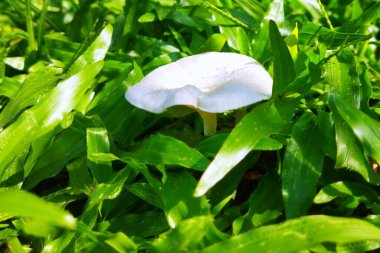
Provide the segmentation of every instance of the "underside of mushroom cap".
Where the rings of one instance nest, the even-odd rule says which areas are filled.
[[[273,82],[271,77],[264,68],[255,60],[247,56],[234,53],[227,53],[209,52],[201,54],[187,57],[174,62],[160,67],[150,73],[138,83],[128,89],[125,95],[126,99],[132,104],[142,109],[155,113],[160,113],[164,111],[168,108],[177,105],[185,105],[194,107],[204,111],[213,113],[222,112],[246,106],[271,97],[272,85]]]

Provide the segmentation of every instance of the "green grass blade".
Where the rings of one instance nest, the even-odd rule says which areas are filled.
[[[268,223],[268,222],[272,221],[281,215],[283,208],[283,203],[281,193],[281,184],[280,177],[276,173],[278,172],[271,172],[264,176],[259,183],[256,189],[250,197],[249,202],[249,210],[245,217],[245,226],[249,228],[253,226],[254,227],[258,227]]]
[[[341,181],[334,183],[330,184],[323,187],[314,198],[314,203],[320,204],[330,202],[336,198],[350,196],[360,199],[363,201],[368,203],[373,202],[377,202],[379,198],[378,197],[376,191],[370,186],[366,184],[354,182],[346,181]]]
[[[103,66],[103,62],[99,62],[87,67],[77,74],[66,80],[60,83],[37,105],[26,111],[12,124],[2,132],[0,134],[0,175],[2,175],[7,165],[16,157],[19,152],[29,146],[34,140],[52,130],[59,124],[68,113],[70,113],[81,100],[87,89],[91,87],[95,77]]]
[[[293,61],[291,55],[287,46],[279,31],[275,22],[271,20],[269,23],[269,32],[271,44],[273,55],[274,60],[273,61],[274,83],[273,84],[272,96],[276,97],[277,96],[282,95],[286,88],[296,77],[296,73]]]
[[[33,218],[37,218],[48,223],[70,229],[75,229],[76,225],[76,221],[72,215],[56,206],[48,202],[43,200],[32,194],[24,191],[18,190],[6,190],[0,192],[0,212],[5,212],[17,216]]]
[[[195,191],[195,196],[202,196],[236,166],[249,152],[253,150],[255,146],[262,138],[267,137],[275,133],[279,133],[292,116],[298,103],[298,99],[293,100],[280,100],[268,101],[258,106],[245,116],[233,130],[210,165],[202,176]]]
[[[80,221],[84,223],[90,227],[94,227],[98,216],[98,210],[104,200],[109,199],[114,199],[120,194],[123,189],[125,182],[131,174],[131,168],[125,168],[115,173],[114,173],[108,182],[99,184],[95,186],[91,194],[88,199],[86,207],[81,216]]]
[[[45,153],[40,157],[36,163],[31,169],[31,171],[25,171],[25,176],[26,178],[23,185],[23,189],[31,189],[40,182],[45,179],[54,176],[60,172],[65,166],[68,163],[73,159],[77,157],[85,151],[85,134],[82,134],[72,129],[67,129],[69,130],[64,131],[56,138],[54,142],[49,149],[45,150]],[[28,157],[28,162],[30,157]]]
[[[18,237],[14,236],[16,237],[9,237],[7,240],[7,242],[8,250],[13,253],[23,253],[25,252],[18,238]]]
[[[224,46],[226,42],[226,36],[222,34],[216,33],[214,34],[212,34],[202,45],[196,52],[197,53],[207,52],[214,51],[218,52],[221,51]]]
[[[329,61],[325,64],[326,74],[326,81],[331,84],[330,107],[332,109],[336,135],[335,137],[337,146],[336,165],[337,168],[347,167],[360,173],[364,178],[368,180],[376,178],[373,172],[369,167],[369,164],[364,156],[361,146],[357,142],[353,132],[338,112],[334,102],[336,97],[341,98],[344,102],[343,107],[348,106],[355,108],[359,108],[360,104],[359,78],[356,72],[356,65],[354,57],[350,51],[345,50],[338,56],[332,56]]]
[[[333,103],[333,107],[350,127],[362,144],[368,156],[374,159],[378,162],[380,162],[380,126],[378,122],[361,111],[357,108],[349,104],[343,102],[341,98],[337,96],[333,96],[331,102]]]
[[[148,211],[143,213],[133,214],[128,214],[117,217],[98,224],[97,227],[101,229],[107,228],[108,231],[115,232],[121,231],[131,236],[150,237],[164,232],[168,230],[169,228],[165,214],[161,211]],[[141,226],[142,223],[145,226]]]
[[[214,242],[226,237],[219,231],[218,231],[214,224],[211,216],[201,216],[185,220],[176,228],[167,233],[162,235],[156,240],[154,242],[148,252],[151,253],[163,253],[186,252],[197,252],[196,250],[201,248],[205,243],[210,242]]]
[[[308,216],[288,221],[281,224],[267,226],[256,229],[243,234],[232,237],[228,240],[217,243],[199,252],[204,253],[213,253],[234,252],[238,253],[249,252],[298,252],[302,250],[307,250],[321,243],[327,242],[334,243],[344,243],[367,240],[380,240],[380,229],[369,223],[358,219],[333,217],[318,215],[320,216]]]
[[[127,162],[131,159],[140,163],[150,165],[160,165],[164,164],[169,165],[177,165],[196,170],[204,170],[208,166],[209,162],[200,152],[195,149],[191,148],[184,143],[178,140],[171,137],[160,134],[151,137],[144,142],[139,145],[131,150],[122,154],[120,160]]]
[[[46,96],[49,91],[54,88],[59,78],[59,73],[61,72],[58,68],[48,67],[42,70],[35,73],[30,74],[23,83],[14,96],[3,110],[0,115],[0,127],[2,127],[6,124],[11,120],[24,109],[27,107],[37,104],[42,98]]]
[[[283,164],[282,175],[282,191],[285,207],[285,211],[287,218],[293,218],[307,214],[308,210],[312,203],[316,190],[316,185],[321,174],[323,164],[324,156],[321,150],[320,137],[317,120],[312,113],[306,113],[301,116],[294,125],[291,138],[286,150]]]
[[[110,153],[110,144],[107,131],[105,128],[87,128],[86,133],[87,147],[87,151],[88,163],[93,179],[98,183],[106,182],[112,174],[112,166],[111,161],[97,161],[91,160],[92,154],[97,153]]]
[[[103,29],[99,31],[95,31],[92,37],[88,37],[81,47],[78,51],[76,56],[72,59],[72,63],[68,65],[70,74],[75,74],[82,70],[86,66],[94,63],[104,59],[107,52],[111,43],[113,28],[109,23]]]
[[[181,221],[191,217],[205,215],[209,214],[209,205],[205,197],[200,198],[196,198],[192,195],[196,185],[196,181],[187,171],[179,171],[177,172],[168,172],[164,182],[162,186],[162,198],[164,206],[164,210],[166,214],[169,225],[173,228],[177,226]]]

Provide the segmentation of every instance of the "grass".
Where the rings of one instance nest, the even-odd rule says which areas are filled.
[[[66,0],[7,0],[0,3],[0,251],[11,252],[321,252],[363,252],[380,249],[380,178],[378,174],[380,158],[380,99],[379,2],[352,0],[343,1],[167,0],[112,0],[88,1]],[[218,128],[216,135],[204,136],[202,120],[196,112],[177,118],[166,114],[153,114],[134,107],[123,98],[126,90],[156,68],[186,56],[210,51],[235,52],[256,58],[274,77],[273,98],[248,107],[246,114],[237,125],[233,111],[218,115]]]

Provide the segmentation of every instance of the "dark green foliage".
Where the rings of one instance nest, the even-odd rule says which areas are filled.
[[[380,180],[379,176],[380,148],[380,99],[379,2],[367,0],[324,1],[190,0],[2,0],[0,4],[0,252],[109,252],[362,252],[380,249]],[[218,114],[218,133],[212,136],[203,136],[201,117],[191,111],[170,111],[157,115],[139,109],[125,101],[125,91],[156,68],[187,56],[211,51],[234,52],[254,57],[265,67],[274,79],[272,98],[246,108],[247,114],[237,111]]]

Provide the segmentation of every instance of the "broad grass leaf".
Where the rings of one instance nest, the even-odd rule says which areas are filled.
[[[344,32],[349,32],[354,33],[366,26],[375,20],[379,19],[380,17],[380,2],[376,2],[369,8],[364,12],[362,14],[360,17],[353,20],[350,20],[346,22],[340,27],[338,29],[339,31]]]
[[[24,178],[24,162],[29,153],[29,149],[25,147],[25,149],[20,151],[15,158],[6,168],[3,174],[0,178],[0,188],[3,187],[10,187],[14,186],[16,188],[20,188],[16,185],[21,184]]]
[[[336,155],[336,149],[335,134],[333,122],[331,113],[323,112],[319,112],[318,115],[318,124],[319,128],[321,131],[319,132],[320,136],[321,149],[322,149],[325,155],[332,159],[335,159]]]
[[[321,243],[327,242],[332,243],[346,243],[367,240],[380,240],[380,229],[372,224],[359,219],[349,218],[334,217],[319,215],[307,216],[287,221],[283,223],[261,227],[239,235],[234,236],[229,239],[212,245],[198,252],[201,253],[213,253],[234,252],[238,253],[249,252],[298,252],[302,250],[307,250]]]
[[[233,16],[225,10],[222,10],[226,13],[223,15],[217,11],[213,12],[213,19],[218,23],[219,27],[220,33],[225,36],[228,46],[233,49],[245,55],[251,55],[251,49],[250,42],[248,38],[247,34],[243,28],[239,26],[235,27],[231,27],[229,24],[237,25],[232,21],[225,16],[228,15]],[[214,6],[211,8],[215,10],[218,8]]]
[[[356,137],[359,139],[365,150],[367,155],[368,156],[374,159],[378,162],[380,162],[380,126],[378,122],[361,111],[357,108],[349,104],[343,102],[340,96],[331,96],[331,102],[333,106],[333,110],[339,114],[352,130]]]
[[[31,145],[31,149],[27,158],[25,161],[24,166],[24,177],[27,177],[30,173],[32,169],[35,165],[37,162],[39,158],[49,147],[52,143],[53,138],[57,133],[57,131],[52,131],[38,138],[34,141],[33,141]]]
[[[365,240],[367,241],[363,241],[347,243],[338,244],[336,248],[336,251],[339,252],[356,253],[363,252],[374,252],[375,250],[380,248],[380,241],[378,240]]]
[[[261,20],[264,16],[265,9],[264,8],[260,2],[255,0],[236,0],[236,3],[243,9],[253,18],[256,20]]]
[[[358,67],[358,72],[361,85],[361,93],[361,97],[360,109],[367,114],[373,117],[377,117],[370,107],[370,100],[373,95],[373,91],[372,90],[373,88],[370,80],[369,69],[368,65],[363,61],[361,61]]]
[[[125,93],[128,87],[138,82],[144,77],[140,66],[136,63],[131,64],[131,65],[120,73],[116,75],[106,83],[102,90],[98,92],[89,106],[87,114],[90,115],[99,115],[111,136],[113,137],[123,144],[128,144],[149,125],[153,123],[152,116],[141,110],[136,109],[125,100]],[[145,122],[149,120],[149,123]]]
[[[169,225],[173,228],[177,227],[183,220],[196,216],[206,215],[210,213],[210,207],[205,197],[197,198],[193,197],[193,193],[196,185],[196,181],[188,172],[184,171],[174,171],[170,172],[167,172],[167,174],[162,185],[161,196],[165,212]]]
[[[378,194],[370,185],[362,183],[347,181],[340,181],[324,186],[318,193],[314,198],[314,203],[319,204],[327,203],[337,198],[343,198],[352,197],[357,199],[361,202],[365,204],[367,208],[372,209],[376,214],[379,210],[380,205],[376,204],[379,200]]]
[[[306,22],[302,27],[299,32],[299,44],[304,45],[310,46],[311,45],[316,41],[318,40],[318,36],[321,34],[329,33],[330,31],[329,29],[318,24],[317,24],[310,22]]]
[[[110,143],[108,135],[107,129],[103,128],[87,128],[86,130],[87,152],[88,164],[91,174],[93,178],[96,183],[102,183],[107,181],[111,176],[113,171],[111,161],[97,161],[91,159],[91,155],[95,153],[110,153]]]
[[[302,27],[300,31],[299,38],[300,44],[305,45],[309,45],[315,41],[319,41],[325,44],[330,48],[335,48],[347,44],[369,40],[372,36],[372,35],[356,33],[352,32],[347,32],[331,31],[327,28],[315,23],[310,22],[306,22]]]
[[[288,48],[286,44],[279,31],[275,22],[271,20],[269,23],[269,32],[271,44],[273,55],[274,60],[273,61],[274,83],[273,82],[272,96],[275,97],[281,95],[285,91],[287,86],[295,79],[296,73],[293,60]]]
[[[93,84],[95,76],[97,75],[102,67],[102,62],[98,62],[85,68],[77,74],[61,82],[52,90],[46,96],[40,103],[30,109],[26,110],[16,121],[0,133],[0,175],[2,175],[7,165],[16,157],[19,152],[29,146],[35,140],[41,136],[54,129],[63,119],[67,114],[71,112],[80,101],[85,92]]]
[[[358,172],[367,180],[375,180],[376,177],[370,167],[368,162],[364,156],[362,148],[356,140],[353,132],[338,112],[337,108],[334,104],[335,98],[338,97],[345,101],[343,107],[348,106],[355,108],[359,108],[360,104],[360,98],[359,79],[356,70],[356,65],[354,57],[350,51],[344,50],[339,57],[333,55],[325,65],[326,76],[326,80],[331,86],[331,92],[329,100],[330,107],[332,110],[333,114],[332,114],[335,126],[335,137],[337,146],[336,165],[337,168],[347,167]]]
[[[56,61],[57,61],[61,62],[58,64],[64,65],[64,63],[68,63],[73,60],[73,58],[80,47],[80,45],[81,44],[70,41],[71,40],[61,33],[55,32],[51,32],[53,33],[46,34],[44,37],[44,41],[45,45],[44,49],[48,52],[49,56]]]
[[[109,199],[114,199],[120,194],[123,189],[125,182],[131,174],[131,168],[126,168],[114,173],[108,181],[104,183],[97,184],[88,199],[86,207],[81,216],[80,221],[84,223],[91,228],[94,226],[98,215],[98,209],[101,205],[104,200]]]
[[[214,51],[218,52],[221,51],[224,46],[226,42],[226,36],[222,34],[216,33],[210,36],[196,52],[197,53],[207,52]]]
[[[176,10],[178,11],[170,11],[170,14],[165,18],[171,19],[180,24],[185,26],[193,28],[197,28],[202,29],[202,24],[195,19],[190,15],[188,15],[188,11],[184,11],[180,9]]]
[[[311,113],[305,113],[298,119],[293,128],[290,141],[286,148],[282,171],[282,192],[284,201],[286,217],[289,218],[293,218],[307,214],[308,210],[312,204],[316,191],[316,186],[322,170],[324,156],[322,150],[321,151],[320,132],[316,117]]]
[[[226,36],[227,40],[227,44],[232,48],[238,51],[242,54],[249,55],[250,53],[250,44],[247,36],[245,31],[240,27],[228,27],[220,26],[220,32]]]
[[[279,25],[283,24],[284,19],[284,15],[283,0],[277,0],[271,2],[269,6],[263,19],[259,20],[261,21],[260,27],[258,33],[254,38],[254,42],[252,48],[252,56],[260,62],[265,62],[271,58],[271,49],[270,45],[271,45],[270,33],[267,32],[270,28],[269,23],[273,20]],[[253,1],[248,1],[251,2]]]
[[[281,215],[283,208],[283,204],[281,192],[281,182],[279,177],[276,172],[270,172],[261,179],[256,189],[251,195],[249,199],[249,209],[248,213],[244,217],[244,221],[243,230],[248,229],[254,227],[258,227],[268,223],[279,217]]]
[[[42,70],[35,73],[30,74],[23,83],[23,84],[20,88],[12,98],[5,108],[1,111],[0,116],[0,127],[4,126],[24,109],[27,107],[37,104],[56,84],[60,76],[61,71],[59,69],[51,67],[47,67]]]
[[[225,235],[217,229],[213,223],[213,218],[210,216],[201,216],[188,219],[179,224],[179,226],[165,234],[163,234],[157,239],[153,243],[148,251],[150,253],[164,253],[187,252],[196,252],[203,246],[226,238],[226,235]]]
[[[105,230],[109,231],[113,233],[120,231],[130,236],[147,237],[154,236],[158,234],[162,233],[168,230],[169,228],[165,214],[161,211],[148,211],[140,213],[132,214],[127,214],[102,222],[97,224],[97,228],[100,230]]]
[[[89,172],[87,164],[87,160],[83,157],[77,159],[66,165],[66,168],[69,174],[69,178],[70,186],[75,190],[83,192],[87,195],[91,195],[91,189],[93,181]]]
[[[216,134],[207,138],[196,146],[196,149],[202,153],[205,157],[214,157],[217,153],[223,144],[226,140],[228,138],[229,134],[223,133],[221,134]],[[258,142],[254,148],[254,150],[277,150],[282,148],[282,144],[276,140],[271,138],[263,138]]]
[[[211,136],[207,138],[196,146],[196,149],[200,152],[206,157],[214,157],[223,144],[226,140],[230,134],[224,133],[220,134],[216,134]]]
[[[107,24],[98,34],[95,33],[93,37],[88,39],[82,46],[77,53],[77,57],[73,58],[74,62],[69,66],[69,71],[71,75],[75,74],[81,71],[85,67],[96,62],[100,61],[104,59],[107,52],[111,43],[113,29],[111,25]]]
[[[86,143],[85,139],[85,135],[78,132],[72,129],[67,129],[69,130],[64,131],[57,137],[53,143],[37,161],[32,170],[25,174],[25,180],[23,186],[24,189],[31,189],[44,179],[57,175],[72,159],[77,157],[85,152],[85,147]]]
[[[278,99],[268,101],[256,107],[242,119],[239,123],[233,130],[217,154],[215,158],[201,177],[195,192],[195,196],[202,196],[212,187],[232,170],[248,153],[254,149],[256,145],[261,139],[280,132],[284,126],[288,123],[291,118],[298,103],[299,99]]]
[[[290,53],[292,57],[293,61],[297,61],[296,60],[298,56],[298,27],[297,23],[295,27],[292,32],[292,33],[285,38],[285,41],[288,47]]]
[[[252,46],[252,56],[260,62],[264,62],[271,58],[270,42],[269,33],[268,34],[269,26],[269,20],[265,19],[263,19],[259,30],[256,36],[254,36],[254,40]]]
[[[46,222],[52,225],[55,225],[69,229],[76,229],[76,222],[74,218],[71,214],[48,202],[30,193],[20,190],[4,190],[0,192],[0,212],[3,212],[17,216],[39,219],[42,222]]]
[[[74,237],[75,233],[70,231],[65,231],[62,235],[55,239],[50,241],[44,245],[43,249],[42,249],[41,253],[60,252],[66,252],[64,251],[71,252],[75,252],[75,239]],[[79,221],[78,225],[78,229],[80,228],[81,224]]]
[[[138,20],[139,23],[149,23],[154,21],[156,17],[154,13],[150,12],[148,12],[144,14],[139,17]]]
[[[0,94],[1,96],[5,96],[11,99],[15,97],[22,85],[22,80],[19,80],[19,77],[15,76],[17,77],[7,78],[9,77],[2,77],[2,81],[0,87]],[[0,115],[1,117],[1,113]]]
[[[106,233],[105,234],[98,237],[103,237],[104,243],[111,247],[114,250],[121,253],[124,252],[129,252],[133,253],[135,252],[137,253],[137,246],[133,241],[132,239],[131,239],[123,233],[121,232],[117,232],[114,234]],[[104,252],[104,249],[100,249],[103,250]],[[98,243],[97,246],[99,245]]]
[[[127,162],[131,159],[140,163],[155,166],[164,164],[167,165],[175,165],[196,170],[200,170],[202,171],[208,166],[209,162],[199,151],[190,147],[184,143],[174,138],[159,134],[151,137],[146,140],[132,149],[122,153],[120,160]]]
[[[15,253],[23,253],[25,252],[23,246],[22,246],[20,241],[17,236],[11,236],[13,237],[8,237],[7,241],[6,239],[7,245],[7,247],[10,252]]]
[[[148,183],[144,183],[143,182],[139,183],[134,183],[127,186],[126,187],[128,191],[150,204],[158,208],[163,209],[163,205],[162,200],[159,195],[157,191]]]

